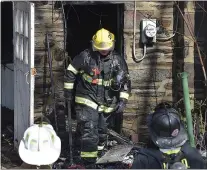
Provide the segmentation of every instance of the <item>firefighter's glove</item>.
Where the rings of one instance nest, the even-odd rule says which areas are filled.
[[[117,108],[115,112],[118,113],[122,113],[124,110],[126,106],[126,102],[122,101],[120,101],[117,106]]]

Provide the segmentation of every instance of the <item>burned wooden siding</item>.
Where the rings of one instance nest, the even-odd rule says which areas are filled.
[[[176,58],[175,56],[174,60],[176,67],[176,71],[179,72],[186,71],[188,74],[188,82],[190,97],[198,100],[204,100],[206,97],[206,92],[205,81],[201,63],[199,56],[198,51],[196,44],[193,39],[196,38],[201,53],[201,57],[203,61],[205,69],[207,65],[206,54],[207,56],[207,36],[206,29],[207,23],[203,21],[205,21],[207,16],[203,9],[207,7],[207,2],[180,2],[179,5],[180,10],[184,15],[179,14],[178,27],[177,31],[178,33],[175,38],[176,41],[175,46],[176,46],[175,51]],[[176,97],[178,101],[180,99],[183,97],[183,92],[182,85],[178,79],[175,89],[177,89]],[[191,107],[194,108],[193,100],[191,100]],[[179,11],[176,6],[176,8],[180,14]]]
[[[197,41],[199,45],[201,53],[202,58],[204,63],[205,68],[207,68],[207,30],[206,32],[207,24],[207,17],[205,9],[207,9],[207,2],[205,1],[201,1],[203,2],[195,2],[194,7],[195,11],[193,11],[195,16],[194,18],[191,18],[191,22],[194,22],[195,28],[194,27],[195,36],[197,37]],[[195,53],[194,62],[194,66],[195,70],[194,75],[194,82],[195,94],[194,96],[196,99],[203,100],[207,97],[206,95],[207,93],[207,89],[205,86],[205,81],[201,64],[196,46],[195,45],[194,55]]]
[[[144,141],[147,134],[147,130],[145,118],[147,113],[149,113],[153,109],[155,105],[162,101],[173,101],[172,83],[173,83],[172,75],[173,57],[173,38],[168,40],[162,41],[157,41],[153,47],[148,47],[146,57],[142,61],[138,63],[134,62],[132,52],[133,54],[133,30],[134,6],[134,2],[125,3],[124,20],[124,39],[125,53],[126,59],[129,69],[130,76],[132,81],[132,94],[130,98],[124,113],[123,132],[127,135],[138,134],[139,138],[139,141]],[[137,58],[141,58],[143,55],[143,48],[139,45],[140,37],[140,21],[147,18],[156,19],[161,25],[160,29],[157,34],[157,38],[166,38],[172,36],[173,32],[174,18],[173,14],[174,10],[173,6],[173,2],[137,2],[136,13],[136,54]]]
[[[64,105],[63,94],[63,86],[64,64],[63,50],[64,48],[64,26],[62,16],[62,12],[61,8],[59,9],[53,9],[53,3],[49,2],[45,4],[41,2],[35,2],[35,67],[37,71],[37,74],[35,78],[35,102],[34,100],[35,118],[43,114],[45,115],[50,113],[51,109],[53,106],[53,102],[56,102],[57,104]],[[51,84],[50,71],[48,61],[49,63],[48,57],[46,39],[46,33],[50,34],[49,35],[50,49],[51,51],[52,61],[53,81],[54,79],[56,101],[54,101],[52,97]]]

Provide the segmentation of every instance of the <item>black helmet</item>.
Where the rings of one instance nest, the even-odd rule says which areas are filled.
[[[157,109],[152,115],[151,120],[149,126],[149,128],[152,140],[158,147],[164,149],[168,149],[182,146],[187,140],[188,139],[187,134],[184,128],[178,115],[176,110],[172,108],[159,108],[161,109]]]

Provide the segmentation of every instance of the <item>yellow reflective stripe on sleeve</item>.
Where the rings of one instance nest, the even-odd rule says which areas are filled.
[[[114,111],[116,109],[109,107],[105,107],[104,112],[105,113],[110,113]]]
[[[124,98],[128,100],[129,96],[129,93],[125,92],[120,92],[120,98]]]
[[[98,106],[95,102],[91,101],[90,100],[85,98],[79,97],[76,96],[75,99],[76,104],[77,103],[86,105],[96,110]]]
[[[91,83],[93,79],[92,78],[92,77],[84,73],[83,75],[82,75],[85,80]]]
[[[64,86],[64,88],[67,89],[73,89],[74,83],[66,83],[65,81]]]
[[[85,158],[90,157],[90,158],[97,157],[98,151],[93,151],[95,152],[81,152],[81,157]]]
[[[67,69],[68,70],[74,73],[75,74],[79,73],[78,72],[70,63]]]
[[[103,105],[101,105],[98,109],[99,112],[109,113],[113,112],[115,108],[109,107],[107,107]]]

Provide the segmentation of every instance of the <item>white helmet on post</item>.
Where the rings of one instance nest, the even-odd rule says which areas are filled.
[[[56,134],[52,126],[50,125],[41,125],[35,124],[28,128],[25,132],[23,138],[20,143],[19,148],[19,154],[21,159],[26,163],[31,165],[35,165],[39,166],[44,165],[48,165],[53,163],[59,158],[61,151],[61,143],[60,139]]]

